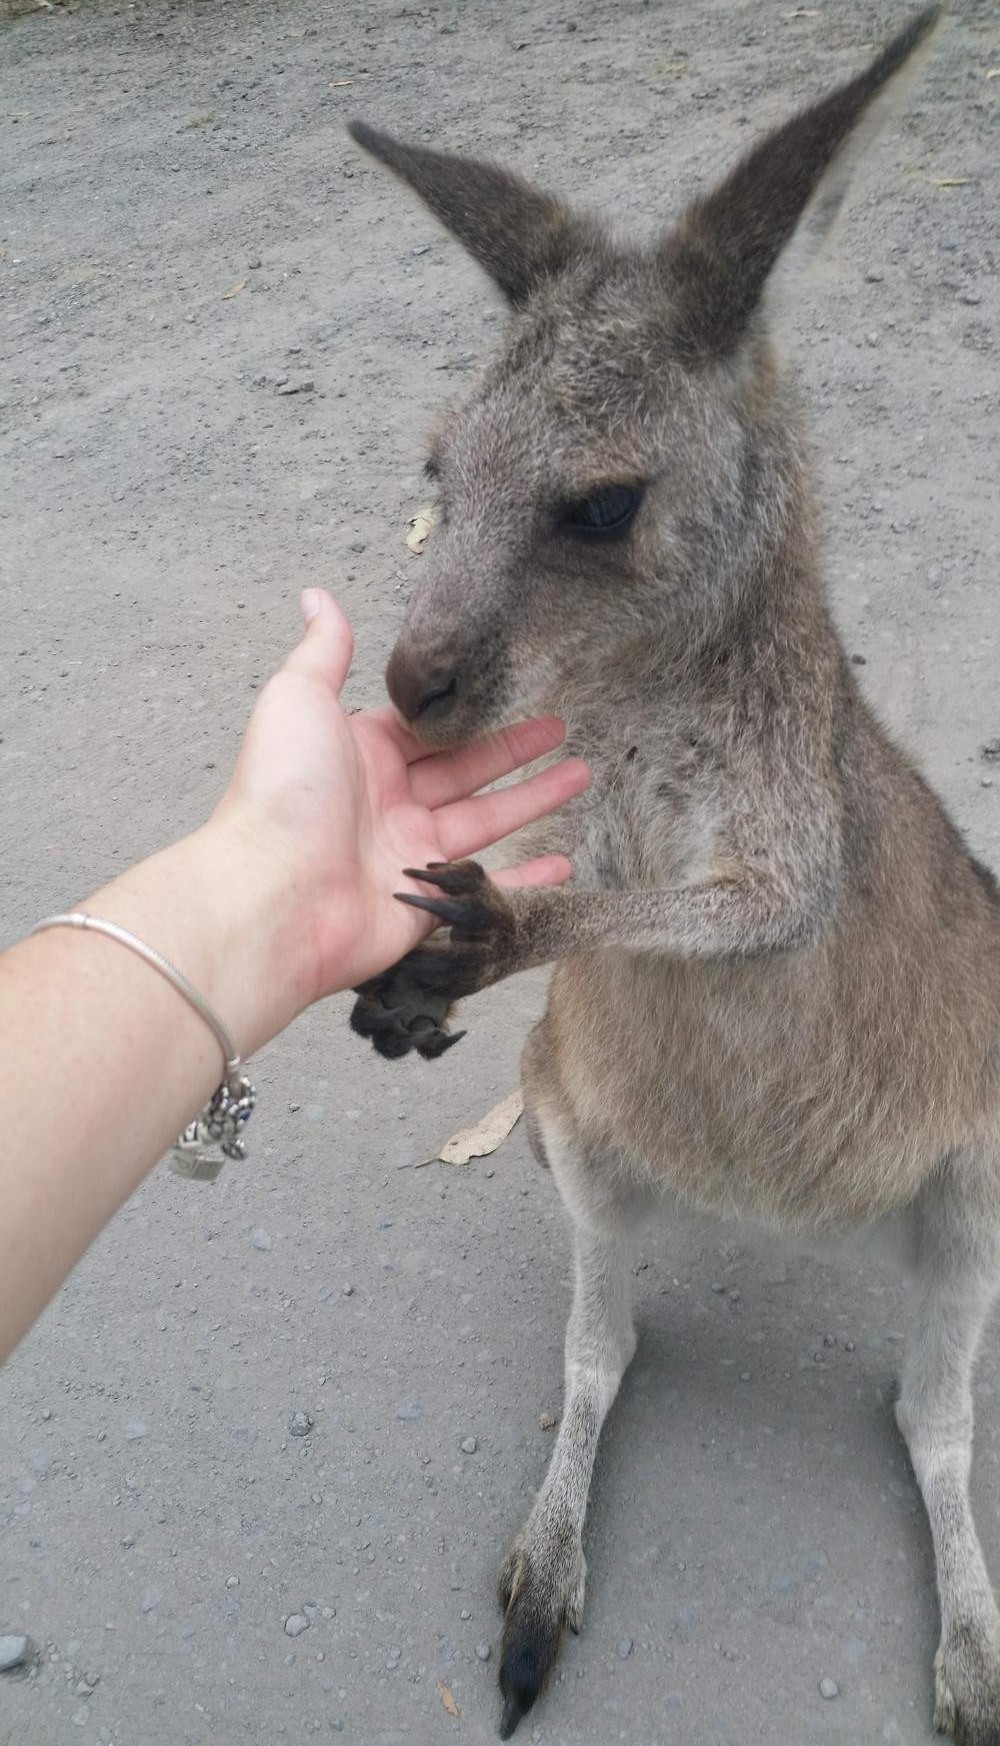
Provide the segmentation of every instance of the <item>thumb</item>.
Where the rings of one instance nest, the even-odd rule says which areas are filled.
[[[338,697],[347,676],[353,655],[353,634],[345,614],[330,594],[323,589],[309,588],[302,593],[299,609],[306,624],[305,635],[285,663],[285,671],[322,680]]]

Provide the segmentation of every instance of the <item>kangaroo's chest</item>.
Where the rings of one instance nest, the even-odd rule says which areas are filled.
[[[695,883],[708,873],[720,842],[720,813],[711,757],[685,733],[660,734],[654,744],[645,743],[639,734],[621,748],[608,749],[592,763],[594,778],[590,794],[571,826],[575,839],[569,849],[574,863],[576,885],[583,889],[646,889]]]

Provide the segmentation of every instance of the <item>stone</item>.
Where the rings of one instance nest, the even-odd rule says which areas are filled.
[[[235,1575],[231,1575],[226,1580],[226,1589],[234,1589],[238,1587],[240,1581],[239,1577]]]
[[[468,1436],[461,1441],[460,1448],[463,1453],[471,1455],[476,1453],[478,1446],[477,1439],[473,1436]]]
[[[620,1659],[626,1659],[630,1657],[633,1651],[634,1645],[632,1638],[626,1636],[619,1640],[617,1646],[617,1653]]]
[[[288,377],[286,381],[279,385],[276,391],[278,395],[291,395],[314,392],[315,387],[315,380],[306,373],[297,373]]]
[[[301,1613],[294,1613],[286,1618],[284,1624],[285,1634],[293,1638],[297,1637],[310,1628],[308,1619]]]
[[[10,1671],[25,1664],[33,1655],[34,1647],[31,1639],[26,1634],[0,1634],[0,1672]]]
[[[485,1641],[479,1643],[476,1647],[476,1655],[479,1660],[484,1663],[489,1661],[491,1657],[492,1651],[491,1645]]]
[[[160,1603],[162,1599],[162,1589],[153,1586],[144,1590],[141,1602],[141,1611],[145,1614],[152,1612]]]
[[[264,1252],[270,1252],[273,1247],[273,1240],[269,1234],[259,1226],[251,1230],[251,1242],[254,1249]]]
[[[133,1418],[127,1421],[125,1432],[126,1439],[130,1441],[142,1440],[147,1435],[147,1425],[141,1418]]]
[[[839,1696],[839,1686],[832,1678],[825,1676],[820,1680],[818,1689],[822,1698],[826,1700],[832,1700]]]
[[[397,1420],[406,1421],[419,1420],[423,1414],[423,1408],[420,1402],[409,1402],[401,1404],[397,1409],[396,1414]]]
[[[314,1427],[314,1420],[305,1412],[300,1410],[293,1413],[289,1420],[289,1430],[291,1435],[300,1438],[308,1436]]]

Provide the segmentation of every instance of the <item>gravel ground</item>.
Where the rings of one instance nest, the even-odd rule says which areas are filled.
[[[442,4],[150,0],[43,11],[0,22],[0,576],[0,797],[4,827],[2,927],[9,938],[200,818],[218,790],[258,684],[291,643],[299,584],[328,580],[346,603],[360,638],[352,701],[371,702],[413,575],[402,532],[420,502],[421,431],[495,333],[497,317],[472,266],[343,136],[353,112],[416,136],[505,156],[546,182],[648,228],[720,169],[755,131],[850,69],[901,19],[900,6],[727,0]],[[543,992],[529,977],[478,1001],[467,1042],[438,1065],[383,1065],[347,1035],[345,1001],[310,1014],[257,1061],[261,1103],[252,1162],[202,1191],[158,1171],[83,1263],[0,1382],[1,1635],[30,1633],[41,1659],[0,1677],[2,1746],[174,1746],[340,1737],[369,1746],[494,1738],[494,1568],[543,1471],[558,1407],[569,1254],[557,1198],[517,1132],[501,1154],[465,1169],[412,1167],[514,1085],[519,1042]],[[588,1624],[522,1734],[547,1746],[928,1741],[935,1612],[928,1534],[886,1403],[906,1313],[892,1278],[744,1248],[708,1226],[651,1238],[637,1277],[641,1347],[601,1447],[590,1519]],[[921,758],[977,853],[1000,865],[1000,772],[980,751],[999,735],[995,349],[996,11],[969,0],[901,124],[880,142],[827,274],[809,294],[788,348],[813,409],[837,609],[871,697]],[[975,1492],[986,1551],[1000,1574],[1000,1374],[993,1335],[981,1362]]]

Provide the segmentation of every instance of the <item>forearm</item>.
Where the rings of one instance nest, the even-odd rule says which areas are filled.
[[[833,891],[825,886],[803,895],[783,888],[771,879],[735,876],[672,891],[530,891],[512,894],[518,968],[527,968],[579,953],[612,947],[683,957],[743,957],[813,944],[825,927],[832,909]]]
[[[172,985],[131,951],[106,937],[59,928],[32,937],[0,956],[0,1123],[0,1357],[12,1348],[98,1232],[211,1095],[223,1075],[219,1044],[207,1024]],[[238,835],[214,824],[133,869],[79,906],[138,934],[180,969],[224,1019],[244,1057],[296,1014],[302,992],[283,979],[282,963],[296,960],[280,948],[285,908],[280,871],[260,856],[243,855]]]

